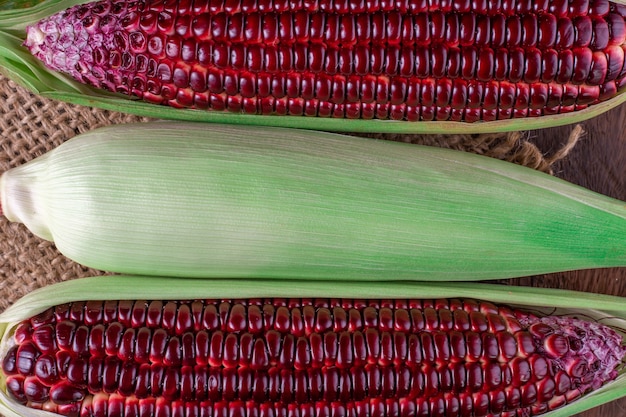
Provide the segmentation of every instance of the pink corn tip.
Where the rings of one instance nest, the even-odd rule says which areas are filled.
[[[622,337],[612,329],[597,322],[577,319],[572,317],[546,316],[538,319],[538,324],[544,324],[550,333],[544,340],[544,345],[539,348],[554,358],[554,363],[558,368],[565,369],[574,374],[580,375],[582,383],[579,387],[580,392],[590,391],[617,377],[619,367],[626,355],[626,346],[622,345]],[[538,325],[530,326],[530,331]]]
[[[23,45],[29,49],[33,55],[44,63],[48,68],[68,74],[75,78],[80,77],[76,67],[81,58],[81,51],[84,51],[85,45],[73,36],[75,33],[78,35],[84,33],[79,29],[75,32],[70,30],[67,31],[62,34],[57,33],[58,28],[63,27],[63,14],[56,14],[48,19],[37,24],[27,27],[27,36]]]

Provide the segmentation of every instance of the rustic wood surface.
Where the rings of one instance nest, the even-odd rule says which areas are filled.
[[[566,158],[555,165],[555,175],[569,181],[606,195],[626,201],[626,104],[618,108],[583,124],[586,134]],[[507,281],[512,284],[541,287],[559,288],[622,296],[626,296],[626,268],[612,268],[610,269],[582,271],[545,275],[512,280]],[[565,142],[572,126],[533,131],[534,141],[545,153],[553,153],[558,147],[558,138]],[[582,413],[577,417],[626,417],[626,397],[620,400]]]

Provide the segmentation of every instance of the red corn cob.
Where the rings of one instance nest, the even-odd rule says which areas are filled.
[[[79,81],[105,89],[136,96],[150,102],[178,107],[220,110],[257,114],[303,115],[342,118],[475,121],[546,115],[578,110],[613,97],[625,82],[626,7],[603,0],[553,0],[450,1],[400,0],[272,0],[149,0],[137,1],[105,0],[72,8],[52,16],[29,28],[25,45],[50,68],[67,73]]]
[[[393,301],[276,299],[272,300],[167,302],[156,301],[80,302],[58,306],[20,324],[13,335],[14,343],[1,363],[10,396],[29,406],[72,416],[239,416],[243,417],[392,416],[533,416],[559,407],[617,377],[616,368],[626,352],[617,333],[603,325],[565,317],[543,317],[486,302],[467,300],[399,300]]]

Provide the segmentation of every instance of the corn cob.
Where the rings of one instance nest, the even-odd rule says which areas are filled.
[[[142,98],[148,102],[186,108],[222,110],[247,114],[299,115],[344,118],[474,122],[567,113],[613,98],[625,82],[626,6],[604,0],[469,2],[386,1],[208,1],[148,0],[128,2],[105,0],[69,8],[29,27],[25,45],[51,69],[64,72],[89,85]]]
[[[35,408],[72,416],[195,415],[390,416],[531,416],[585,402],[585,395],[617,377],[617,370],[626,352],[619,334],[604,325],[571,317],[538,315],[523,309],[466,298],[443,299],[251,298],[178,301],[119,300],[109,297],[104,300],[64,302],[16,322],[4,336],[2,369],[11,401]],[[129,277],[104,277],[86,283],[72,282],[39,291],[40,300],[24,302],[8,315],[39,305],[45,292],[49,304],[57,293],[81,298],[78,289],[120,288]],[[278,293],[277,282],[244,283],[240,286],[225,280],[198,287],[203,281],[189,280],[188,294],[236,292]],[[333,290],[339,293],[415,294],[421,289],[395,283],[367,285],[337,283]],[[492,286],[457,286],[449,284],[423,290],[425,294],[478,292],[491,297],[499,291]],[[138,286],[148,288],[152,284],[171,292],[183,287],[178,280],[137,278]],[[319,294],[324,285],[304,283],[279,293]],[[572,300],[576,293],[555,292],[556,306]],[[503,292],[529,298],[524,289],[506,288]],[[581,295],[580,304],[597,303],[597,298]],[[623,301],[608,299],[607,309]]]
[[[54,243],[62,253],[80,263],[98,269],[130,274],[200,277],[334,279],[378,280],[382,270],[390,280],[431,280],[496,279],[566,270],[626,265],[626,214],[623,202],[611,199],[527,168],[463,152],[294,129],[240,127],[169,122],[115,126],[83,134],[39,158],[3,173],[0,179],[1,209],[9,220],[25,224],[35,234]]]

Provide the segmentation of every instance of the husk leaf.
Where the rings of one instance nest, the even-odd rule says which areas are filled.
[[[76,262],[101,270],[140,275],[235,278],[312,279],[322,276],[332,279],[379,280],[478,280],[507,278],[568,270],[626,265],[626,204],[536,171],[483,156],[444,149],[295,129],[218,125],[187,124],[166,122],[106,127],[79,136],[39,158],[4,173],[0,179],[2,209],[9,220],[22,222],[36,235],[55,242],[57,249]]]

